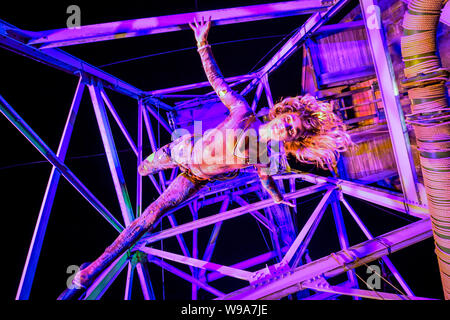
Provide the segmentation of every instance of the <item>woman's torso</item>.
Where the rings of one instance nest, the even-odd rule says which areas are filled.
[[[257,163],[258,159],[256,150],[259,143],[259,138],[258,129],[261,123],[256,117],[251,109],[247,105],[238,108],[234,108],[223,122],[218,125],[215,129],[206,131],[202,137],[196,141],[192,151],[190,169],[197,175],[203,175],[203,178],[210,177],[232,171],[237,169],[241,169]],[[244,137],[247,137],[247,144],[245,144]]]

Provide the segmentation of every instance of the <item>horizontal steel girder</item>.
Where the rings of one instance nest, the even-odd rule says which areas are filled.
[[[131,97],[136,99],[145,96],[144,92],[129,84],[109,74],[94,66],[59,49],[45,49],[41,50],[26,44],[26,41],[29,36],[26,32],[15,27],[0,19],[0,46],[9,50],[55,68],[73,74],[80,72],[84,75],[92,76],[102,81],[103,86]]]
[[[316,290],[314,291],[324,292],[341,295],[347,295],[379,300],[434,300],[434,299],[412,296],[408,296],[397,294],[375,291],[357,289],[343,286],[315,285],[317,284],[308,285],[310,284],[304,284],[303,287],[309,289]]]
[[[28,44],[39,45],[43,48],[48,48],[66,46],[78,44],[125,38],[190,29],[188,24],[196,19],[199,20],[203,17],[207,18],[210,17],[214,25],[223,25],[298,15],[311,13],[325,10],[334,1],[310,0],[299,0],[277,3],[265,4],[223,9],[196,12],[154,17],[90,25],[82,26],[75,28],[67,28],[37,32]]]
[[[307,173],[301,173],[297,174],[293,174],[290,178],[299,178],[311,183],[331,183],[339,186],[343,193],[368,202],[377,204],[384,207],[412,215],[418,218],[425,218],[429,217],[428,208],[424,205],[422,205],[408,201],[404,198],[403,194],[389,191],[349,181],[339,179],[329,178]]]

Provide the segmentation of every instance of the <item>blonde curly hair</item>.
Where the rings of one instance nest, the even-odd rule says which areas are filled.
[[[271,120],[285,113],[296,113],[301,119],[304,132],[299,138],[293,141],[284,141],[284,146],[286,153],[291,155],[301,162],[314,164],[323,169],[328,169],[328,164],[335,168],[339,156],[339,152],[343,152],[353,145],[350,137],[345,131],[345,126],[340,118],[333,111],[332,106],[328,103],[318,101],[312,96],[308,94],[304,96],[290,97],[284,99],[272,107],[269,113],[269,119]]]

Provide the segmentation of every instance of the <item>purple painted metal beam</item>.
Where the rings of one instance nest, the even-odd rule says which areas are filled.
[[[324,213],[329,202],[329,199],[334,189],[329,189],[325,194],[307,221],[295,240],[292,244],[288,251],[285,255],[282,260],[285,263],[290,263],[298,251],[297,259],[296,259],[292,267],[296,267],[298,262],[305,251]]]
[[[128,262],[128,250],[118,258],[101,273],[92,284],[86,291],[85,300],[99,300],[106,291],[118,276],[123,269],[124,269]]]
[[[167,132],[172,133],[173,130],[170,127],[166,120],[157,112],[150,106],[149,105],[145,105],[146,108],[155,118],[167,131]]]
[[[192,232],[192,258],[198,259],[198,229],[194,229]],[[199,220],[198,219],[198,211],[197,200],[196,200],[191,204],[190,203],[189,207],[193,217],[193,221]],[[191,293],[192,300],[197,300],[198,294],[198,287],[194,284],[192,284]],[[199,273],[199,269],[197,268],[193,268],[192,273],[193,277],[198,278]],[[203,269],[201,270],[205,270],[207,269]]]
[[[40,50],[24,43],[16,39],[26,39],[30,37],[26,32],[15,27],[0,19],[0,44],[6,49],[17,53],[55,68],[62,70],[71,74],[81,73],[86,76],[89,75],[102,80],[104,86],[111,89],[136,99],[145,95],[144,92],[125,82],[67,53],[59,49],[48,49]]]
[[[360,0],[361,12],[366,26],[366,30],[371,51],[373,62],[377,77],[383,103],[394,155],[399,176],[403,192],[407,200],[411,202],[419,203],[419,196],[418,182],[413,159],[407,130],[394,71],[390,54],[388,49],[386,37],[381,20],[381,12],[373,8],[379,8],[377,0]]]
[[[73,173],[43,141],[4,99],[0,94],[0,110],[6,117],[30,142],[63,176],[105,219],[118,231],[121,232],[124,228],[116,219],[84,185]]]
[[[347,22],[335,24],[323,26],[319,28],[315,34],[332,33],[343,31],[354,29],[358,29],[359,28],[364,27],[364,21],[362,20],[359,20],[355,21]]]
[[[122,170],[115,145],[106,111],[102,98],[102,91],[98,84],[89,84],[88,86],[90,91],[95,112],[105,150],[108,162],[122,214],[127,227],[134,219],[133,211]],[[150,298],[151,294],[149,291],[151,286],[148,275],[146,275],[146,269],[140,265],[137,269],[138,275],[145,298]],[[110,109],[113,114],[115,114],[114,108],[103,90],[103,97],[110,105]],[[114,116],[120,127],[121,122],[117,115],[118,117]],[[125,135],[131,138],[124,127],[125,131]],[[127,276],[133,276],[133,273],[128,273]],[[129,141],[130,144],[134,145],[134,143]],[[129,279],[130,283],[133,279]]]
[[[266,4],[188,13],[131,20],[83,26],[78,28],[66,29],[68,28],[37,32],[29,43],[35,45],[39,44],[43,48],[47,48],[109,40],[141,36],[166,32],[170,32],[189,29],[188,23],[192,22],[196,17],[198,21],[203,17],[210,17],[215,25],[222,25],[267,19],[270,19],[310,13],[325,10],[330,2],[326,2],[319,0],[301,0],[297,1],[290,1],[279,3]]]
[[[389,268],[399,283],[405,291],[408,296],[412,296],[414,295],[411,289],[407,284],[398,271],[388,256],[381,257],[388,268]],[[360,228],[367,238],[370,240],[374,238],[360,218],[353,209],[348,203],[342,196],[340,200],[344,205],[348,211]]]
[[[341,0],[338,1],[324,13],[316,13],[311,16],[303,25],[273,56],[260,71],[260,77],[264,74],[269,73],[275,69],[297,50],[308,35],[315,32],[335,14],[350,1],[348,0]]]
[[[272,57],[257,73],[257,77],[241,91],[241,95],[245,96],[247,94],[257,85],[262,77],[276,69],[285,61],[299,48],[309,35],[315,32],[333,16],[343,8],[350,0],[341,0],[336,2],[324,13],[319,12],[312,15],[294,34]]]
[[[36,224],[24,267],[16,296],[16,300],[28,300],[29,298],[40,254],[54,199],[60,177],[60,173],[53,166],[47,186]],[[68,148],[73,129],[85,86],[82,77],[80,77],[71,106],[56,155],[62,161],[64,161]]]
[[[211,233],[208,243],[203,256],[203,260],[208,261],[212,258],[212,256],[216,242],[221,226],[223,222],[221,221],[214,225],[214,229]],[[220,210],[219,208],[219,213],[226,212],[227,209],[230,201],[229,197],[225,197],[222,204]]]
[[[264,92],[265,90],[268,106],[270,108],[272,108],[274,104],[272,95],[268,79],[268,75],[269,74],[265,73],[261,80],[264,87]]]
[[[359,199],[401,212],[410,214],[418,218],[428,218],[429,216],[428,210],[426,206],[415,203],[409,202],[405,200],[402,194],[356,183],[344,180],[324,177],[307,173],[297,173],[299,174],[294,174],[290,177],[299,178],[311,183],[330,183],[339,185],[343,193]]]
[[[214,251],[218,235],[220,231],[223,222],[221,221],[214,225],[213,231],[211,233],[207,246],[203,255],[203,256],[202,260],[206,261],[210,261],[212,257],[213,251]],[[227,209],[230,201],[229,198],[230,197],[226,197],[223,202],[219,211],[219,213],[225,212]],[[203,277],[206,271],[207,270],[201,270],[199,277]]]
[[[338,297],[340,296],[340,294],[334,293],[323,292],[319,292],[310,296],[300,299],[301,300],[333,300]],[[342,287],[352,287],[352,284],[347,281],[346,282],[340,283],[339,286]]]
[[[157,151],[156,139],[155,138],[154,131],[152,125],[151,120],[147,112],[147,108],[144,111],[144,120],[147,131],[148,138],[150,143],[151,147],[153,153]],[[165,178],[162,171],[159,171],[158,174],[160,182],[159,186],[161,187],[161,191],[164,191],[166,188],[165,182]]]
[[[253,100],[252,105],[251,107],[254,112],[256,111],[258,103],[260,99],[262,92],[263,88],[263,83],[260,81],[256,89],[255,95]]]
[[[136,183],[136,207],[135,211],[136,213],[136,217],[140,217],[142,213],[142,185],[143,177],[139,173],[137,169],[143,160],[143,114],[144,108],[143,104],[142,99],[138,99],[138,115],[137,124],[138,128],[137,151],[137,157],[136,174],[137,178]]]
[[[134,216],[132,207],[117,152],[111,130],[105,107],[103,103],[102,97],[109,103],[111,112],[115,114],[114,109],[104,91],[102,96],[102,91],[98,84],[89,84],[88,86],[90,91],[95,112],[105,150],[108,162],[122,214],[126,227],[134,220]],[[150,290],[151,286],[145,267],[139,266],[137,269],[138,275],[145,298],[150,298],[151,294]],[[121,122],[117,115],[118,117],[114,116],[120,127]],[[125,130],[124,134],[131,139],[131,138],[125,128],[122,126]],[[128,273],[127,276],[133,276],[133,273]],[[130,144],[134,145],[133,141],[131,140]],[[126,279],[131,283],[132,279]]]
[[[249,281],[253,273],[243,270],[221,265],[207,261],[191,258],[169,252],[147,247],[140,246],[137,249],[150,255],[156,256],[165,259],[203,269],[215,271],[228,276],[247,281]]]
[[[184,256],[189,257],[191,257],[190,251],[182,234],[177,234],[176,237],[178,243]],[[171,228],[174,228],[178,226],[178,224],[175,218],[172,214],[168,214],[167,217],[171,226]],[[191,267],[193,266],[189,266],[191,273],[195,272],[193,271],[195,270]]]
[[[124,301],[125,299],[127,301],[132,299],[132,293],[133,281],[135,266],[130,262],[129,261],[128,265],[126,281],[124,297]]]
[[[280,241],[281,229],[280,231],[278,227],[276,234],[270,234],[273,247],[274,247],[277,254],[277,258],[279,262],[282,259],[283,255],[281,248]],[[264,208],[264,211],[266,215],[269,219],[272,225],[275,225],[275,220],[278,219],[274,216],[277,214],[277,210],[271,210],[276,207],[272,207],[268,208]],[[260,199],[264,199],[263,192],[268,193],[264,190],[260,188],[260,191],[256,192],[258,196]]]
[[[134,216],[131,203],[127,189],[123,173],[121,167],[111,129],[105,107],[103,102],[98,84],[88,84],[95,113],[98,124],[106,155],[117,197],[118,198],[122,214],[126,227],[134,220]]]
[[[332,210],[335,223],[339,241],[340,247],[343,250],[349,248],[349,243],[346,229],[339,200],[339,194],[337,190],[335,190],[332,195],[332,198],[330,204]],[[354,287],[358,288],[358,281],[355,274],[354,270],[350,270],[346,273],[350,282]]]
[[[143,117],[145,125],[147,130],[147,134],[149,138],[152,150],[152,152],[156,152],[156,147],[153,140],[150,138],[153,133],[153,128],[152,130],[150,119],[146,109],[144,107],[142,111],[143,113]],[[153,175],[148,175],[149,178],[152,182],[156,189],[159,194],[162,194],[163,191],[159,184],[156,180]]]
[[[272,251],[260,255],[232,265],[230,267],[236,268],[244,270],[249,268],[260,264],[265,263],[271,259],[276,257],[277,255],[276,251]],[[206,278],[208,282],[214,281],[223,277],[225,275],[215,272],[212,273],[208,274]]]
[[[137,156],[138,153],[137,148],[132,138],[118,114],[114,107],[109,98],[106,94],[105,90],[101,87],[100,92],[102,97],[109,110],[116,122],[126,139],[133,151]]]
[[[259,212],[255,210],[249,212],[252,216],[270,231],[275,233],[275,228],[273,224],[263,215]],[[245,206],[249,205],[249,203],[240,197],[241,196],[236,196],[232,197],[234,201],[238,203],[241,206]]]
[[[156,98],[151,96],[147,96],[144,100],[144,104],[148,105],[149,104],[153,105],[158,108],[163,109],[167,111],[173,111],[175,108],[167,104]]]
[[[149,261],[174,274],[183,279],[195,284],[199,287],[213,294],[218,297],[223,297],[224,295],[225,294],[216,289],[208,285],[189,275],[183,272],[162,260],[153,257],[148,260]]]
[[[141,287],[144,297],[147,300],[155,298],[152,285],[148,273],[147,266],[146,264],[138,263],[136,266]],[[137,168],[142,161],[143,157],[143,119],[144,105],[141,98],[138,101],[138,117],[137,122],[138,126],[137,153]],[[136,181],[136,207],[135,211],[137,217],[141,216],[142,212],[142,176],[136,171],[137,178]],[[132,282],[133,274],[128,274],[126,279]],[[132,277],[130,280],[128,277]]]
[[[157,151],[156,147],[156,143],[152,126],[151,121],[146,109],[143,110],[144,120],[147,130],[148,136],[151,146],[153,152]],[[162,186],[159,193],[161,194],[161,189],[165,190],[166,187],[165,182],[165,178],[162,171],[158,172],[160,180],[160,184],[157,183],[154,177],[150,174],[149,176],[156,188],[160,188],[160,185]],[[190,253],[183,236],[181,235],[176,235],[177,240],[183,253],[190,258]],[[177,223],[174,217],[170,213],[167,216],[172,228],[177,227]],[[192,267],[190,271],[193,271]]]
[[[271,198],[251,204],[250,205],[234,209],[208,217],[203,218],[193,222],[189,222],[180,226],[156,233],[154,233],[148,237],[141,239],[143,245],[148,244],[186,232],[199,228],[214,224],[220,221],[228,220],[247,213],[249,211],[257,210],[276,205]],[[326,184],[319,185],[308,187],[298,191],[284,195],[284,199],[288,200],[304,196],[327,189],[330,185]]]
[[[155,296],[151,282],[150,277],[150,275],[147,267],[147,263],[145,261],[143,262],[139,262],[136,266],[137,272],[138,270],[138,275],[142,290],[143,295],[145,300],[156,300]]]
[[[230,300],[278,299],[304,289],[301,283],[306,283],[312,279],[322,275],[326,279],[334,277],[350,269],[353,269],[366,263],[373,261],[393,252],[400,250],[413,244],[424,240],[432,236],[430,219],[424,219],[378,237],[372,240],[368,240],[364,242],[320,259],[299,267],[293,271],[289,271],[289,274],[270,280],[265,284],[257,287],[249,286],[227,295],[220,299]],[[389,248],[382,242],[390,244]]]

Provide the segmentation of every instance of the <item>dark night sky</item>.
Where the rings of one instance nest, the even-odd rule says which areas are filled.
[[[2,115],[0,121],[0,165],[1,199],[3,218],[3,246],[6,271],[3,288],[8,300],[14,298],[51,167],[40,154]],[[52,300],[64,289],[67,277],[66,267],[93,260],[118,235],[62,177],[56,196],[31,297],[35,300]],[[0,48],[0,93],[52,149],[56,151],[77,82],[76,77]],[[126,1],[119,3],[102,1],[66,1],[25,4],[17,1],[0,4],[0,19],[26,30],[38,31],[65,27],[67,7],[72,4],[80,5],[82,16],[82,25],[262,3],[269,3],[274,1],[190,1],[177,2],[167,1]],[[215,56],[225,76],[246,74],[285,36],[304,22],[307,16],[294,17],[218,27],[211,29],[209,39],[212,44],[256,37],[263,38],[212,46]],[[86,88],[67,156],[66,164],[105,206],[121,221],[120,212],[88,93]],[[106,67],[104,70],[143,90],[151,90],[204,81],[205,77],[196,51],[191,49]],[[103,42],[62,48],[68,52],[96,66],[136,57],[186,48],[194,46],[194,37],[190,30],[135,38]],[[393,255],[392,259],[417,295],[438,298],[442,296],[432,240],[430,239]],[[267,251],[265,242],[253,219],[246,216],[224,224],[213,261],[224,264],[231,264]],[[301,53],[297,53],[269,78],[274,99],[300,94]],[[356,200],[352,203],[376,236],[399,227],[414,219],[400,215],[395,217],[383,211],[363,205]],[[132,201],[135,202],[136,159],[117,127],[113,125],[114,136]],[[132,136],[136,139],[137,104],[133,99],[108,91],[109,96]],[[329,240],[326,235],[333,231],[331,214],[328,210],[318,232],[326,236],[312,238],[311,258],[315,259],[338,249],[336,239]],[[190,285],[165,271],[166,288],[164,294],[167,299],[190,299]],[[106,295],[104,299],[120,299],[123,294],[125,270]],[[162,299],[161,270],[151,266],[157,298]],[[363,241],[362,235],[347,217],[351,245]],[[148,205],[156,195],[146,178],[144,184],[144,205]],[[319,201],[312,196],[301,207],[301,212],[310,212]],[[228,293],[244,283],[226,283],[222,281],[219,286]],[[182,211],[176,216],[180,224],[190,220],[190,212]],[[164,242],[165,249],[179,252],[175,240],[168,240]],[[200,231],[201,239],[209,238],[210,227]],[[160,146],[168,142],[168,136],[161,135]],[[245,234],[250,237],[242,240],[235,235]],[[300,216],[298,222],[305,222],[308,216]],[[214,213],[203,209],[200,216]],[[212,298],[201,290],[200,297]],[[150,150],[146,140],[146,152]],[[137,289],[136,298],[141,298]],[[185,237],[190,242],[190,234]]]

